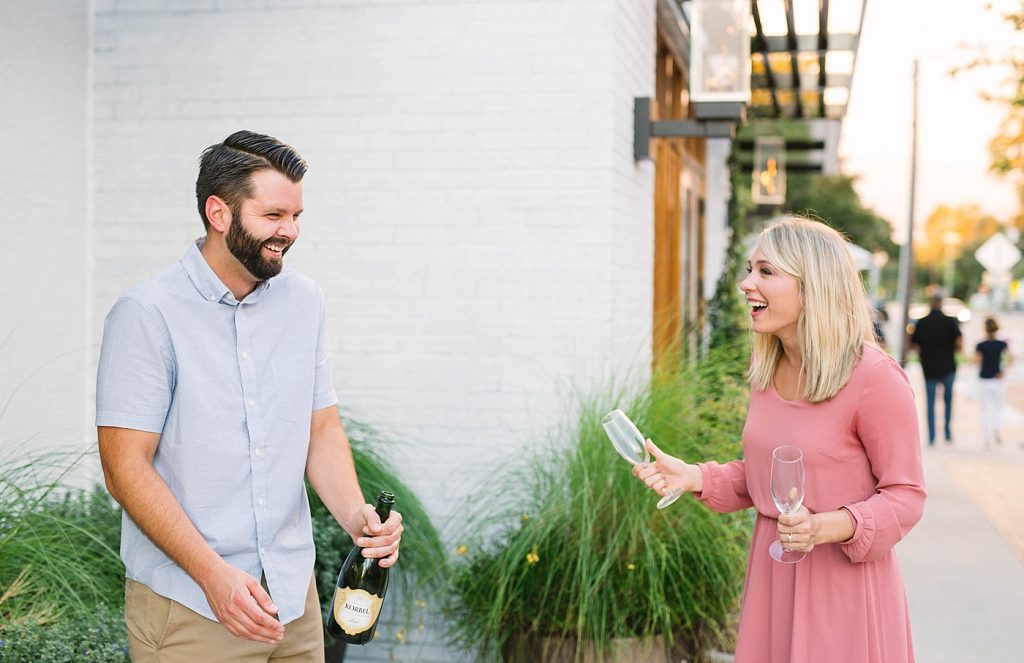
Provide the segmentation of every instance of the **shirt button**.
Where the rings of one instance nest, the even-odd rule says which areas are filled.
[[[216,299],[215,295],[211,295],[213,294],[207,296],[208,300],[212,302],[215,301],[216,301]]]
[[[243,359],[247,359],[249,355],[248,355],[247,351],[243,351],[241,354],[241,355]]]
[[[264,546],[260,548],[260,552],[262,555],[266,555],[267,553],[267,548]]]
[[[257,456],[261,456],[262,454],[262,450],[259,448],[255,448],[254,451],[254,455]]]
[[[255,407],[256,403],[254,399],[250,399],[249,401],[249,405]]]
[[[263,506],[265,503],[264,497],[263,499],[262,497],[257,500],[258,505]]]

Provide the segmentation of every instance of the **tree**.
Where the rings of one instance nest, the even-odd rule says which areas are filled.
[[[982,212],[979,206],[975,204],[954,207],[940,205],[925,219],[923,234],[915,240],[914,251],[918,283],[943,283],[946,269],[951,268],[955,277],[953,281],[954,290],[950,295],[966,299],[980,285],[984,268],[974,259],[974,251],[999,230],[999,223],[995,218]],[[947,266],[947,261],[952,261],[951,265]]]
[[[854,243],[870,251],[884,251],[891,257],[896,257],[897,247],[892,238],[892,227],[890,222],[863,206],[854,187],[855,178],[847,175],[821,176],[795,173],[788,176],[785,211],[822,220],[843,233]]]
[[[895,290],[898,248],[892,238],[892,226],[890,222],[864,206],[855,188],[856,178],[848,175],[824,175],[801,172],[788,172],[785,203],[775,210],[757,209],[751,198],[751,173],[740,171],[733,178],[733,196],[739,218],[736,225],[745,234],[756,232],[767,217],[790,213],[822,221],[846,235],[851,242],[871,252],[883,252],[890,257],[882,274],[883,290]],[[753,141],[757,135],[768,133],[794,140],[806,140],[811,138],[808,126],[801,121],[785,122],[771,122],[768,128],[756,122],[744,126],[738,133],[738,140]],[[749,155],[733,154],[733,167],[750,163]],[[790,163],[806,163],[809,159],[798,154]]]
[[[953,69],[952,74],[979,67],[998,66],[1006,67],[1009,71],[1003,91],[981,95],[987,100],[1005,105],[1008,111],[995,135],[989,143],[990,157],[990,169],[1000,176],[1011,180],[1015,185],[1023,208],[1013,220],[1013,225],[1019,228],[1024,224],[1024,48],[1018,46],[1010,51],[995,56],[983,54],[964,65]],[[1003,17],[1019,34],[1024,32],[1024,0],[1019,0],[1019,8],[1015,11],[1001,13]],[[992,5],[988,4],[986,8],[992,10]],[[1018,43],[1024,42],[1024,33],[1021,39]]]

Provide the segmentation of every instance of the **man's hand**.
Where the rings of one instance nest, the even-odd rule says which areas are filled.
[[[186,571],[202,588],[213,612],[224,626],[236,636],[269,643],[279,643],[283,637],[283,626],[273,616],[278,611],[258,580],[225,562],[209,545],[191,522],[165,481],[155,470],[152,463],[160,438],[160,434],[113,427],[98,427],[98,442],[104,475],[109,491],[146,535]]]
[[[380,565],[385,568],[392,566],[397,562],[401,537],[404,527],[402,523],[402,516],[398,511],[392,510],[386,522],[382,523],[372,504],[365,504],[350,518],[350,522],[345,529],[351,533],[356,532],[360,534],[353,536],[354,544],[363,548],[362,555],[368,558],[381,558]]]
[[[272,644],[280,643],[284,636],[284,625],[274,617],[278,611],[271,598],[256,578],[224,562],[202,582],[201,586],[212,610],[222,625],[232,634],[241,638]]]

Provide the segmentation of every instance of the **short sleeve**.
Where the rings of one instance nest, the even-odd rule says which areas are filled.
[[[126,428],[161,434],[168,413],[175,382],[175,361],[173,349],[165,324],[158,312],[131,298],[123,297],[116,302],[105,319],[97,376],[96,393],[96,425]]]
[[[323,292],[317,287],[318,317],[318,329],[317,333],[314,384],[313,411],[335,405],[338,401],[333,383],[331,352],[326,320],[326,309]]]

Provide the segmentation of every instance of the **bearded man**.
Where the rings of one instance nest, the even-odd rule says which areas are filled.
[[[206,231],[175,264],[120,296],[105,321],[97,381],[97,423],[100,455],[107,487],[123,508],[121,553],[126,569],[125,617],[132,661],[323,661],[323,631],[313,572],[314,550],[304,477],[367,557],[381,558],[383,567],[396,563],[402,531],[401,515],[394,511],[384,524],[362,496],[346,435],[336,407],[323,293],[313,281],[282,266],[284,255],[299,237],[306,163],[293,148],[270,136],[242,130],[203,151],[196,187],[198,209]]]

